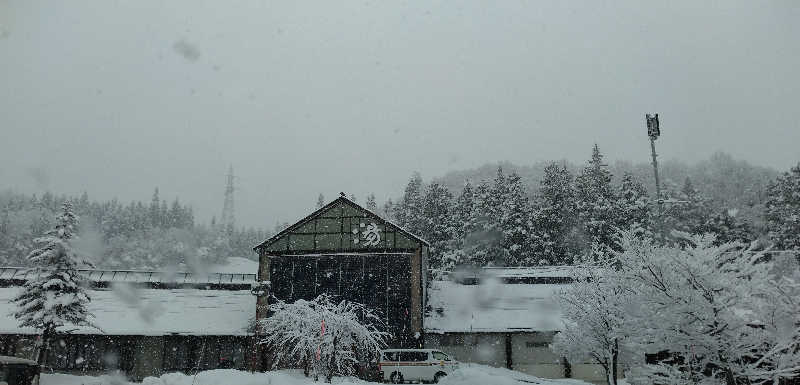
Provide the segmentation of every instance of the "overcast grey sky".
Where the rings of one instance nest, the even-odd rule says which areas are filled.
[[[340,190],[362,196],[374,191],[380,200],[399,193],[414,169],[428,179],[448,171],[505,159],[522,165],[550,159],[586,160],[595,141],[610,158],[648,162],[649,149],[643,126],[645,112],[660,112],[663,136],[658,145],[663,157],[697,161],[720,149],[757,164],[786,170],[800,159],[797,112],[800,99],[800,1],[281,1],[60,1],[0,1],[0,187],[25,192],[89,192],[94,198],[148,199],[156,185],[170,201],[177,195],[194,206],[204,221],[221,210],[225,170],[232,163],[238,175],[237,214],[242,224],[272,227],[276,220],[292,221],[308,213],[320,192],[333,199]]]

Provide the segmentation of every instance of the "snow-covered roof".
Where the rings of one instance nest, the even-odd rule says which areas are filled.
[[[432,310],[424,322],[426,331],[434,333],[455,332],[503,332],[526,331],[557,331],[561,329],[561,313],[553,298],[553,294],[567,286],[562,284],[503,284],[499,279],[489,279],[478,285],[465,285],[450,281],[433,281],[429,290],[429,304]]]
[[[7,356],[0,356],[0,364],[6,365],[21,364],[29,365],[38,366],[38,362],[31,360],[17,357]]]
[[[451,272],[443,272],[442,278],[449,279],[464,284],[472,285],[477,284],[487,279],[499,279],[501,282],[509,284],[566,284],[571,283],[576,275],[578,267],[572,266],[540,266],[536,267],[497,267],[469,268],[461,269]]]
[[[95,283],[109,283],[118,282],[164,284],[189,284],[194,285],[217,284],[251,284],[256,282],[256,273],[222,273],[212,272],[200,275],[188,272],[166,272],[131,270],[109,270],[85,269],[78,272],[88,280]],[[10,281],[23,282],[36,277],[37,271],[29,268],[15,267],[0,267],[0,281]]]
[[[95,316],[94,323],[108,335],[167,335],[174,334],[197,335],[245,335],[249,320],[255,316],[256,298],[247,290],[153,289],[138,289],[128,285],[112,289],[97,289],[88,291],[91,301],[88,308]],[[0,288],[0,334],[35,334],[35,330],[31,328],[20,328],[12,313],[15,309],[15,304],[8,302],[22,289],[19,287]],[[74,333],[83,334],[100,334],[101,332],[93,328],[81,327]]]
[[[492,274],[499,278],[535,277],[566,278],[570,278],[574,276],[576,268],[575,266],[542,266],[538,267],[487,267],[482,269],[486,272]]]

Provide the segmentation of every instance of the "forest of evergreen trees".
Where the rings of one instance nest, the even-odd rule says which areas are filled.
[[[461,265],[533,266],[570,264],[577,258],[590,254],[594,247],[615,247],[615,235],[618,229],[635,229],[665,242],[671,242],[673,231],[716,234],[719,242],[731,241],[754,242],[780,249],[800,249],[800,219],[800,199],[800,168],[777,178],[775,172],[736,161],[724,154],[715,154],[709,162],[702,162],[692,168],[674,162],[668,165],[660,206],[656,203],[655,194],[645,186],[641,168],[625,163],[612,168],[605,164],[600,149],[595,145],[589,160],[580,168],[561,162],[549,162],[533,173],[529,167],[525,180],[517,172],[494,166],[494,176],[486,177],[486,167],[471,172],[457,172],[425,184],[418,173],[412,176],[400,200],[395,203],[388,201],[382,208],[383,215],[431,242],[430,259],[433,268],[446,270]],[[460,187],[453,187],[454,174],[463,179]],[[540,180],[533,180],[530,174],[539,174]],[[673,182],[681,177],[682,184]],[[694,179],[701,180],[699,188]]]
[[[0,191],[0,264],[7,266],[27,266],[26,257],[33,247],[34,240],[52,227],[55,216],[64,201],[72,201],[75,213],[80,217],[80,238],[76,247],[89,256],[98,268],[117,269],[162,269],[170,266],[186,269],[192,269],[217,263],[223,263],[230,257],[255,258],[251,247],[265,239],[268,234],[264,230],[254,229],[234,228],[230,226],[197,224],[191,207],[181,204],[177,198],[170,204],[161,199],[157,188],[150,201],[146,203],[139,201],[124,204],[116,200],[104,201],[92,201],[86,192],[78,197],[56,196],[48,192],[39,197]]]
[[[764,246],[772,245],[777,249],[800,250],[800,167],[781,175],[770,169],[757,167],[718,153],[709,160],[690,166],[677,162],[665,162],[662,214],[656,202],[647,166],[619,162],[611,167],[605,164],[600,149],[595,145],[588,160],[582,167],[555,161],[526,167],[502,164],[466,171],[455,171],[427,183],[415,172],[401,197],[395,202],[390,199],[379,205],[373,193],[365,198],[364,205],[431,242],[431,264],[434,269],[449,269],[461,265],[531,266],[568,264],[590,252],[594,246],[614,247],[616,230],[635,228],[658,239],[669,241],[673,230],[696,233],[714,232],[720,240],[760,241]],[[163,269],[172,266],[185,269],[222,263],[231,257],[255,258],[251,248],[271,235],[266,230],[249,228],[236,228],[230,225],[195,223],[193,209],[176,199],[170,203],[160,197],[157,188],[148,202],[92,201],[86,192],[78,197],[58,196],[48,193],[39,196],[0,191],[0,265],[25,267],[35,239],[51,228],[56,213],[63,201],[70,200],[81,220],[80,238],[77,247],[90,256],[99,268],[141,269]],[[289,223],[277,222],[274,231],[287,227]],[[316,203],[318,208],[326,202],[321,194]]]

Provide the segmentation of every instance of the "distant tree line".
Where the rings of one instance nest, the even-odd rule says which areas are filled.
[[[34,239],[54,226],[53,221],[63,202],[71,201],[75,214],[81,218],[81,240],[76,247],[91,257],[98,268],[158,269],[172,265],[189,269],[222,262],[231,256],[253,258],[252,246],[266,239],[267,234],[265,230],[250,228],[239,228],[217,225],[214,220],[209,224],[196,224],[192,207],[181,203],[177,197],[170,203],[160,197],[156,188],[149,202],[135,201],[124,204],[115,199],[106,201],[92,201],[86,192],[79,197],[57,196],[48,192],[40,196],[19,194],[11,192],[0,192],[0,264],[5,265],[27,266],[26,256],[34,246]]]
[[[381,214],[431,243],[430,260],[432,268],[448,270],[461,265],[484,266],[488,265],[525,266],[573,264],[576,258],[592,254],[593,248],[617,250],[615,237],[618,230],[635,230],[666,244],[680,241],[673,231],[696,234],[713,233],[719,243],[734,241],[749,243],[757,240],[783,248],[800,249],[800,179],[800,167],[769,182],[763,192],[761,186],[741,187],[747,191],[758,190],[759,201],[746,205],[738,198],[723,202],[710,198],[696,187],[691,177],[686,175],[681,186],[668,181],[662,191],[661,204],[633,171],[626,171],[616,176],[604,162],[600,149],[596,145],[587,163],[576,171],[563,162],[551,162],[544,166],[541,178],[534,188],[514,171],[509,173],[497,166],[494,177],[474,182],[467,179],[459,191],[436,180],[425,184],[418,173],[413,174],[398,202],[387,201],[381,210]],[[749,174],[722,168],[731,177],[746,174],[745,183],[760,183],[759,170]],[[722,155],[715,155],[718,161],[737,163]],[[747,216],[740,215],[743,209],[749,211]]]

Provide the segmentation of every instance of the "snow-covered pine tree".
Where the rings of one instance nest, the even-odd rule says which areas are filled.
[[[394,212],[394,204],[391,198],[390,198],[384,203],[381,214],[384,219],[392,221],[394,220],[393,214]]]
[[[369,210],[373,212],[377,212],[377,205],[376,198],[374,193],[372,193],[367,196],[365,204],[365,207]]]
[[[424,220],[422,214],[422,196],[423,182],[420,174],[416,171],[410,179],[406,187],[401,201],[396,204],[394,208],[394,213],[395,219],[399,225],[414,234],[421,234],[424,229]]]
[[[311,371],[317,379],[321,374],[329,383],[334,375],[353,375],[356,363],[369,361],[376,358],[379,349],[384,347],[389,334],[383,331],[385,327],[379,316],[366,306],[344,300],[337,303],[326,293],[310,301],[298,300],[293,303],[287,303],[279,299],[269,307],[274,313],[259,322],[263,338],[259,343],[269,346],[275,353],[274,366],[283,365],[302,365],[308,375]]]
[[[486,266],[506,262],[506,252],[503,247],[504,237],[500,219],[502,218],[501,208],[504,201],[509,195],[509,188],[506,177],[499,166],[496,176],[492,183],[483,180],[477,187],[473,196],[473,213],[470,221],[464,231],[466,235],[457,257],[464,263],[475,266]]]
[[[652,230],[650,223],[651,216],[650,211],[651,204],[646,189],[642,183],[633,176],[630,172],[626,172],[623,176],[620,184],[617,203],[618,207],[618,213],[616,226],[620,229],[637,229],[648,232]]]
[[[432,182],[425,189],[423,197],[422,210],[422,214],[424,222],[424,230],[420,235],[430,243],[429,258],[431,268],[437,269],[441,269],[444,263],[443,257],[447,249],[453,238],[454,228],[453,218],[450,211],[452,204],[452,195],[446,187],[436,182]]]
[[[34,277],[25,284],[23,290],[11,300],[18,306],[13,315],[20,321],[20,327],[30,327],[38,329],[42,334],[41,345],[36,361],[44,365],[53,339],[58,333],[70,332],[62,327],[94,326],[91,321],[92,314],[87,309],[90,299],[86,292],[82,276],[78,273],[78,269],[85,266],[92,267],[91,263],[81,256],[72,247],[71,242],[77,238],[76,233],[79,218],[73,213],[71,203],[65,202],[62,207],[62,211],[56,218],[55,228],[34,241],[41,246],[31,252],[28,257],[30,263],[34,265]]]
[[[585,250],[589,250],[592,243],[612,248],[615,242],[614,238],[616,230],[614,228],[617,216],[616,195],[611,185],[612,175],[603,162],[603,156],[600,152],[599,147],[595,143],[589,163],[583,170],[576,180],[576,192],[578,215],[581,227],[586,237],[585,241]]]
[[[168,227],[184,228],[182,209],[179,201],[177,197],[176,197],[171,206],[168,213],[166,222]]]
[[[780,176],[770,184],[767,190],[767,200],[765,206],[765,215],[767,228],[769,236],[779,250],[800,250],[800,163],[789,171]]]
[[[149,225],[155,228],[159,227],[161,222],[160,213],[160,204],[159,191],[158,187],[156,187],[153,194],[149,207]]]
[[[702,195],[694,186],[690,178],[687,176],[681,189],[677,194],[678,203],[674,203],[669,209],[668,213],[664,219],[666,224],[665,231],[670,234],[673,230],[689,233],[702,233],[704,225],[711,215],[711,209],[707,198]]]
[[[169,211],[168,206],[166,200],[162,200],[161,203],[159,210],[159,221],[160,219],[159,226],[162,228],[168,228],[168,213]]]
[[[552,162],[544,168],[545,175],[540,183],[540,190],[536,202],[536,207],[533,213],[534,231],[533,241],[534,253],[537,257],[537,264],[544,265],[560,265],[572,263],[573,257],[580,252],[579,244],[575,240],[574,234],[577,222],[576,217],[577,212],[573,177],[566,167]]]
[[[729,242],[741,242],[746,244],[755,241],[757,237],[749,224],[739,219],[738,215],[738,210],[734,209],[720,211],[707,219],[701,230],[702,233],[711,233],[716,235],[716,244],[721,244]]]
[[[473,220],[474,206],[474,192],[470,182],[466,180],[461,192],[455,202],[452,211],[453,219],[456,225],[456,237],[461,237],[462,239],[465,235],[465,227]]]
[[[84,191],[81,195],[76,201],[75,199],[74,207],[75,205],[74,210],[79,213],[86,212],[90,211],[90,203],[89,199],[88,192]]]
[[[191,206],[184,206],[183,211],[183,218],[182,222],[184,227],[186,228],[190,228],[194,227],[194,217],[193,210]]]
[[[321,192],[318,196],[316,206],[317,209],[323,208],[325,204],[325,200],[324,197],[322,193]]]
[[[483,210],[483,214],[494,220],[494,226],[499,226],[500,212],[502,205],[508,195],[510,190],[508,180],[503,171],[501,166],[498,166],[497,172],[489,193],[483,201],[482,210]]]
[[[501,245],[506,266],[532,266],[538,264],[532,251],[532,244],[531,229],[533,225],[531,221],[531,209],[525,189],[520,177],[516,173],[512,173],[505,180],[506,187],[505,196],[503,196],[499,205],[499,225],[503,236]]]
[[[497,223],[497,217],[492,215],[497,211],[492,207],[493,200],[492,195],[494,190],[489,182],[483,180],[475,189],[473,197],[473,211],[470,221],[464,224],[464,237],[461,246],[458,250],[454,250],[454,255],[447,257],[458,264],[463,264],[481,267],[493,263],[501,253],[500,244],[502,240],[502,234]]]
[[[464,250],[466,238],[473,228],[475,209],[474,191],[470,182],[466,180],[464,186],[459,196],[454,201],[453,206],[450,210],[452,217],[453,233],[451,238],[442,257],[442,265],[440,269],[446,271],[451,271],[456,267],[466,263]]]

